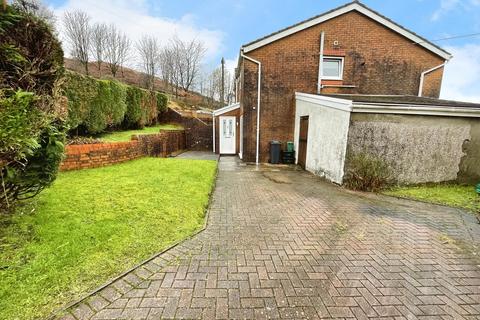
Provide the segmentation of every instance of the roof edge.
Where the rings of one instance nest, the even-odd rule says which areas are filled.
[[[247,53],[288,36],[339,16],[352,11],[356,11],[363,14],[390,29],[413,41],[413,44],[417,44],[421,46],[448,61],[452,58],[452,55],[448,52],[435,44],[400,25],[390,19],[371,9],[358,1],[354,1],[341,6],[314,17],[303,21],[246,44],[241,46],[241,50]]]
[[[480,108],[468,108],[454,107],[417,105],[393,104],[379,104],[354,102],[352,110],[353,113],[366,113],[389,114],[421,115],[432,116],[464,117],[480,118]]]
[[[218,109],[212,112],[213,116],[218,116],[226,113],[240,108],[240,103],[235,103],[230,105],[229,105],[222,108]]]

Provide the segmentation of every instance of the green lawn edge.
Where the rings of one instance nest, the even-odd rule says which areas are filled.
[[[119,256],[125,258],[126,254],[129,258],[124,261],[107,263],[108,271],[95,273],[95,279],[87,281],[83,284],[78,282],[78,277],[71,278],[67,277],[62,281],[72,287],[72,291],[67,293],[61,291],[62,285],[55,284],[55,290],[50,290],[37,282],[30,291],[28,288],[11,288],[15,284],[29,286],[30,282],[20,278],[9,282],[5,275],[5,270],[0,272],[0,318],[11,319],[35,319],[47,317],[53,312],[61,309],[71,302],[83,297],[97,288],[101,285],[110,281],[130,268],[143,262],[159,252],[163,251],[191,237],[204,229],[207,219],[206,214],[215,185],[217,170],[216,161],[208,161],[173,159],[160,159],[146,158],[110,167],[77,171],[61,174],[58,183],[62,183],[62,177],[73,175],[84,175],[93,172],[100,172],[104,170],[116,172],[118,168],[135,165],[143,169],[151,167],[148,162],[155,161],[175,163],[177,165],[181,163],[187,172],[193,172],[192,179],[199,175],[204,177],[209,176],[207,185],[199,183],[204,187],[199,199],[195,192],[185,197],[195,199],[196,211],[201,217],[182,226],[172,229],[175,237],[154,242],[158,245],[152,247],[151,242],[144,246],[149,249],[141,248],[141,254],[131,258],[133,252],[137,252],[136,248],[137,242],[130,249],[115,251]],[[30,232],[24,226],[30,223],[25,223],[24,218],[32,224],[31,215],[27,212],[23,215],[15,218],[17,224],[22,227],[18,234],[14,231],[12,236],[18,236],[13,243],[21,246],[21,237]],[[171,210],[178,213],[186,200],[168,196],[172,204]],[[170,181],[179,184],[173,189],[186,190],[185,179],[174,175]],[[4,259],[8,255],[4,250],[2,260],[11,262],[16,259],[11,251],[9,259]],[[182,221],[182,216],[174,218],[176,214],[172,214],[174,222]],[[43,202],[42,197],[51,197],[47,195],[42,195],[34,202]],[[2,238],[2,249],[9,242]],[[102,269],[106,266],[97,266],[93,265],[93,269]],[[202,163],[207,163],[207,169],[198,165]],[[40,292],[37,297],[34,292],[36,287]],[[139,180],[139,175],[136,173],[132,176]],[[97,252],[89,251],[94,257]],[[105,252],[99,249],[100,254]],[[122,222],[128,224],[128,220]],[[42,210],[41,204],[38,209]],[[2,227],[2,231],[6,229]]]
[[[475,187],[470,185],[448,184],[430,184],[426,185],[412,186],[395,187],[381,192],[382,194],[399,198],[413,200],[456,208],[462,209],[474,213],[480,213],[480,196],[476,194]]]
[[[99,135],[98,138],[104,142],[110,143],[130,141],[133,134],[134,135],[153,134],[158,133],[162,130],[182,130],[183,128],[182,126],[174,124],[162,124],[157,126],[146,127],[142,129],[119,131],[109,132]]]

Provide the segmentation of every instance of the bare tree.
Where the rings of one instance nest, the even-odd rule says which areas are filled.
[[[105,58],[105,54],[108,37],[108,28],[106,24],[102,23],[97,23],[92,26],[91,32],[91,53],[93,58],[96,62],[98,71],[101,72],[101,65]]]
[[[180,80],[178,68],[177,69],[178,63],[178,52],[174,49],[172,45],[168,45],[170,46],[164,47],[159,56],[160,60],[160,67],[163,80],[167,86],[170,85],[172,86],[172,91],[178,99],[178,91],[180,87]]]
[[[185,41],[175,36],[171,40],[170,46],[175,58],[175,68],[178,78],[180,87],[186,91],[188,91],[196,79],[199,73],[201,62],[206,51],[203,42],[197,40]]]
[[[26,13],[31,14],[45,21],[52,27],[54,27],[56,21],[56,17],[53,11],[48,8],[45,4],[43,4],[41,0],[13,0],[12,5],[19,10]]]
[[[109,68],[114,78],[117,74],[121,66],[125,63],[128,58],[129,51],[130,45],[130,41],[125,34],[118,30],[116,26],[112,24],[108,28],[105,55],[105,60],[109,63]]]
[[[207,98],[207,103],[209,106],[213,106],[215,102],[219,100],[220,96],[221,88],[221,68],[215,68],[206,78],[205,91],[205,95]]]
[[[66,12],[64,16],[64,22],[65,32],[68,42],[70,43],[72,56],[77,60],[83,65],[84,65],[86,74],[88,74],[88,68],[90,44],[91,37],[90,18],[86,13],[78,10],[74,10],[76,11]]]
[[[141,39],[137,42],[136,47],[140,57],[143,70],[146,75],[147,83],[147,87],[151,90],[155,90],[155,76],[158,74],[160,61],[160,54],[158,42],[156,38],[151,36],[144,35]]]
[[[227,105],[229,105],[233,102],[233,98],[234,76],[229,70],[225,70],[225,83],[224,81],[225,89],[225,96],[224,101],[225,101]]]

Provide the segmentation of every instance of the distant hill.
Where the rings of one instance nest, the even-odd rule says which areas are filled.
[[[184,110],[212,109],[213,108],[206,103],[206,98],[203,96],[195,92],[186,92],[182,90],[179,91],[179,97],[177,100],[171,93],[171,86],[167,85],[164,81],[157,77],[155,78],[155,89],[162,92],[169,94],[170,98],[176,102],[174,105],[176,109],[180,108]],[[145,74],[129,68],[122,67],[117,74],[116,80],[123,82],[127,84],[145,88]],[[108,67],[107,63],[103,63],[99,71],[96,62],[91,62],[89,65],[89,75],[96,78],[113,79],[113,77]],[[84,74],[84,67],[79,62],[65,57],[65,67],[70,70]],[[213,107],[214,109],[218,107],[219,103],[217,101]]]

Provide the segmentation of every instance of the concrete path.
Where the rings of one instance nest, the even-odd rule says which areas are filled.
[[[480,319],[480,227],[473,216],[454,209],[349,192],[324,182],[308,173],[291,170],[239,165],[234,158],[221,158],[219,176],[209,212],[209,224],[205,231],[132,272],[81,304],[74,307],[64,319],[250,319],[255,318],[322,319]]]
[[[216,154],[212,152],[204,151],[188,151],[178,155],[176,158],[184,159],[203,160],[218,160],[219,156]]]

